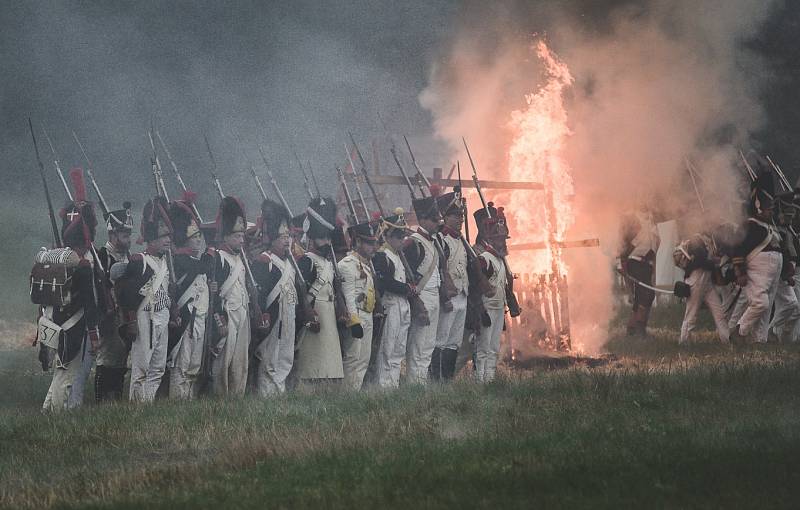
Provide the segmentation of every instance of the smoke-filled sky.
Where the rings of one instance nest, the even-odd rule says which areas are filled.
[[[114,2],[11,2],[0,11],[0,67],[5,75],[0,85],[2,177],[2,248],[0,317],[27,313],[26,281],[33,252],[51,238],[26,116],[49,129],[64,168],[85,164],[69,133],[75,129],[93,161],[97,179],[113,208],[129,198],[138,212],[152,190],[146,129],[155,121],[190,186],[200,193],[200,213],[213,218],[215,201],[208,173],[210,165],[200,132],[208,132],[225,192],[243,197],[253,218],[259,199],[244,168],[257,158],[256,145],[262,144],[292,204],[299,209],[305,197],[292,150],[310,160],[326,189],[334,189],[333,164],[342,164],[347,131],[352,130],[364,147],[385,135],[376,113],[380,112],[392,134],[408,134],[424,167],[449,166],[461,133],[474,140],[486,168],[501,168],[505,157],[495,145],[481,142],[507,123],[508,112],[524,105],[524,96],[538,86],[536,56],[527,53],[533,32],[546,35],[556,53],[569,65],[577,82],[567,105],[577,141],[569,150],[573,165],[589,162],[595,153],[604,165],[620,165],[620,151],[631,151],[630,165],[654,172],[644,161],[659,161],[658,136],[672,137],[671,125],[642,143],[634,137],[623,147],[619,136],[604,140],[603,133],[614,129],[615,83],[620,97],[638,97],[645,112],[676,108],[677,125],[687,125],[686,140],[675,141],[677,149],[721,137],[754,144],[793,173],[800,162],[800,146],[792,140],[798,132],[798,113],[792,109],[799,80],[794,39],[800,20],[798,9],[780,1],[622,1],[574,0],[530,6],[530,2],[412,1],[402,2]],[[63,200],[46,143],[37,130],[51,191],[58,204]],[[701,124],[716,113],[737,112],[741,115],[719,123],[720,131],[710,133]],[[720,103],[696,113],[692,101],[669,103],[682,95],[701,101],[717,97]],[[593,180],[584,189],[592,197],[603,189]],[[641,95],[624,88],[654,85]],[[620,122],[632,134],[642,125]],[[684,73],[666,79],[659,71]],[[382,167],[392,170],[384,153]],[[615,46],[625,58],[614,59]],[[712,158],[710,167],[723,165]]]

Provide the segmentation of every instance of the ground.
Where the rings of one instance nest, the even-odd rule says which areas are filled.
[[[111,405],[48,417],[37,411],[47,386],[47,376],[36,372],[35,355],[27,350],[5,350],[0,367],[0,504],[10,508],[271,508],[449,507],[516,508],[544,507],[795,508],[800,494],[800,351],[799,345],[721,346],[705,331],[696,345],[680,348],[676,345],[679,310],[664,306],[655,315],[653,337],[645,341],[621,336],[615,323],[607,349],[615,358],[603,366],[505,371],[496,383],[480,386],[465,379],[446,386],[411,387],[389,392],[345,393],[328,389],[264,401],[251,398],[231,401],[205,400],[189,403],[159,402],[151,406]]]

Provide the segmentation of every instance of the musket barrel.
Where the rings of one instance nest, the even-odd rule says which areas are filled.
[[[46,179],[45,174],[33,128],[31,119],[28,117],[29,127],[33,142],[37,161],[45,193],[54,241],[56,247],[62,247],[62,244],[57,224],[54,210]]]
[[[51,140],[43,124],[42,129],[49,146],[53,155],[55,168],[66,194],[69,200],[72,201],[73,197],[68,185],[67,184],[60,166],[59,160]]]

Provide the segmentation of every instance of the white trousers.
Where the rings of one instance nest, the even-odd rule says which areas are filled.
[[[497,362],[501,336],[503,328],[505,311],[504,307],[496,308],[487,308],[486,310],[491,320],[491,325],[487,328],[482,328],[477,338],[476,345],[476,379],[481,382],[491,382],[495,378]]]
[[[690,295],[686,302],[685,313],[681,330],[680,343],[685,343],[689,341],[690,335],[695,328],[697,315],[704,302],[711,313],[715,323],[718,336],[723,343],[729,343],[729,331],[728,324],[724,317],[724,313],[721,299],[713,283],[711,270],[695,269],[685,281],[691,288]]]
[[[747,284],[744,288],[748,304],[738,322],[740,334],[744,336],[753,335],[756,342],[763,343],[767,341],[767,333],[770,309],[779,283],[782,266],[782,255],[778,252],[761,252],[748,262],[747,273]]]
[[[377,361],[377,381],[379,386],[383,388],[398,388],[402,361],[406,354],[406,347],[411,319],[409,301],[404,298],[387,294],[383,300],[385,315],[385,323],[379,349]]]
[[[341,336],[342,348],[343,378],[343,382],[346,388],[357,390],[361,389],[368,366],[371,354],[371,350],[373,329],[373,319],[372,314],[359,309],[358,315],[364,333],[362,338],[353,338],[348,327]]]
[[[216,395],[244,395],[246,387],[248,368],[248,351],[251,332],[250,333],[249,310],[247,306],[241,306],[235,310],[227,312],[228,318],[227,327],[228,335],[218,343],[221,353],[213,358],[212,369],[213,390]]]
[[[263,397],[286,392],[286,380],[292,368],[294,361],[295,333],[295,306],[281,303],[281,317],[278,323],[274,325],[269,335],[257,349],[255,355],[259,361],[256,379],[256,392]]]
[[[412,384],[426,384],[428,376],[428,371],[435,346],[440,310],[438,289],[434,288],[421,291],[420,298],[428,313],[430,324],[426,326],[417,320],[412,318],[408,336],[406,357],[407,365],[407,381]]]
[[[93,358],[88,352],[86,339],[80,350],[66,368],[58,368],[62,365],[56,357],[53,362],[53,378],[49,387],[43,406],[43,411],[61,411],[78,407],[82,404],[83,398],[83,389],[80,390],[80,397],[72,395],[76,392],[76,386],[77,382],[82,376],[85,372],[85,360],[89,359],[89,366],[91,369],[91,362]]]
[[[796,326],[800,317],[800,306],[796,295],[794,286],[788,285],[785,281],[781,280],[778,284],[774,299],[775,311],[770,327],[782,343],[797,341]]]
[[[187,325],[179,342],[173,349],[170,376],[169,397],[175,399],[191,400],[196,397],[198,389],[196,385],[201,368],[204,353],[206,321],[207,314],[196,313],[192,324]]]
[[[140,310],[137,314],[138,335],[132,346],[131,353],[131,374],[129,398],[133,401],[151,402],[155,399],[155,395],[165,371],[168,345],[169,308],[156,312]]]
[[[441,312],[437,329],[436,342],[435,346],[440,349],[448,349],[457,350],[463,341],[463,335],[466,317],[467,303],[467,294],[461,293],[451,299],[453,310],[449,312]]]

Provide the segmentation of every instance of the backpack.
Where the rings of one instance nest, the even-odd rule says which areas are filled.
[[[71,293],[74,273],[80,261],[80,257],[71,248],[60,248],[49,250],[43,247],[35,256],[34,263],[30,276],[30,296],[33,303],[38,305],[60,307],[70,304],[72,297]]]

